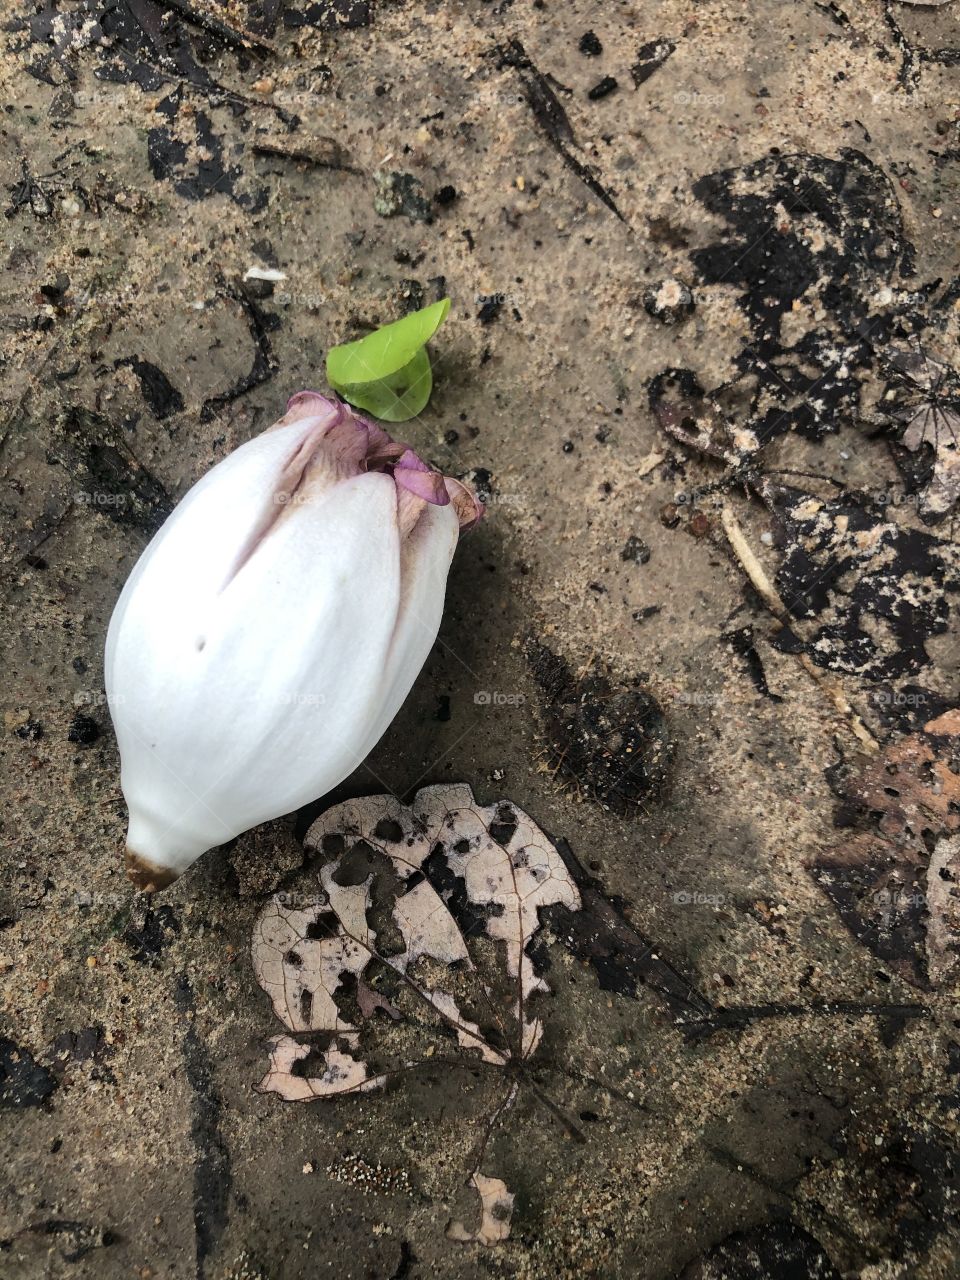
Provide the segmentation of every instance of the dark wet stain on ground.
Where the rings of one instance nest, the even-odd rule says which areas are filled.
[[[637,681],[634,686],[615,686],[607,675],[598,671],[575,678],[566,661],[537,641],[529,641],[526,652],[533,675],[545,695],[544,714],[548,756],[559,775],[620,816],[639,810],[646,802],[660,794],[667,780],[672,748],[665,717],[654,695]]]

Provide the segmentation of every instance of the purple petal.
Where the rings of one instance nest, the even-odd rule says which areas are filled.
[[[397,484],[432,504],[441,506],[448,505],[450,498],[445,486],[443,476],[426,465],[413,450],[407,449],[394,466],[394,479]]]

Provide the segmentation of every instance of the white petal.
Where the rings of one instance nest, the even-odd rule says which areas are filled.
[[[428,504],[424,508],[414,530],[403,539],[401,557],[402,596],[392,644],[382,682],[381,713],[368,738],[363,754],[368,754],[383,735],[399,711],[434,645],[441,623],[448,572],[458,542],[459,524],[453,504],[444,507]]]
[[[394,482],[386,475],[370,474],[343,481],[305,504],[290,508],[223,591],[213,596],[204,536],[198,530],[173,553],[161,541],[139,570],[137,591],[128,595],[116,631],[112,625],[111,701],[123,763],[122,784],[131,811],[130,846],[154,862],[182,869],[207,849],[266,819],[285,813],[331,789],[361,762],[373,727],[382,719],[383,673],[389,661],[400,599],[400,554]],[[236,548],[236,537],[218,558],[221,569]],[[217,510],[224,512],[223,492],[217,494]]]
[[[105,675],[108,694],[112,685],[113,647],[128,604],[147,569],[151,565],[151,591],[166,593],[168,613],[189,617],[218,591],[229,575],[240,552],[258,528],[278,511],[274,501],[277,479],[283,474],[284,466],[317,424],[316,418],[304,418],[295,423],[265,432],[239,447],[204,475],[188,492],[142,554],[125,585],[111,619],[105,650]]]

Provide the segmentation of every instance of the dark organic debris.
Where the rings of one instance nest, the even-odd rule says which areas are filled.
[[[182,395],[173,385],[162,370],[151,362],[135,357],[125,357],[114,361],[114,368],[130,367],[138,378],[143,396],[157,420],[163,420],[171,414],[181,412],[185,407]]]
[[[216,83],[196,58],[187,23],[182,21],[165,22],[163,6],[154,0],[114,0],[106,5],[100,5],[100,23],[105,42],[98,51],[102,59],[98,74],[99,78],[118,83],[134,82],[146,91],[154,91],[172,76],[186,81],[202,91],[216,88]]]
[[[488,325],[492,323],[499,317],[503,304],[504,298],[502,294],[492,294],[484,297],[477,313],[477,318],[481,324]]]
[[[651,558],[651,551],[643,539],[635,535],[630,535],[627,540],[621,552],[621,559],[626,562],[630,562],[640,565],[648,563]]]
[[[937,719],[952,708],[952,700],[927,687],[918,684],[906,683],[896,686],[890,683],[881,683],[872,689],[869,696],[869,702],[877,717],[884,726],[905,734],[915,732],[931,719]]]
[[[100,727],[93,718],[80,712],[76,712],[67,733],[68,741],[87,747],[97,741],[101,733]]]
[[[153,534],[171,512],[173,503],[161,484],[132,454],[122,432],[104,417],[78,406],[73,406],[64,411],[55,423],[56,441],[51,455],[66,468],[79,489],[79,500],[92,510],[120,524],[130,524],[145,533]]]
[[[91,1079],[113,1085],[117,1083],[115,1074],[106,1061],[114,1052],[113,1044],[102,1026],[89,1026],[77,1031],[68,1031],[57,1036],[50,1048],[51,1068],[59,1080],[69,1083],[69,1070],[74,1064],[89,1063]]]
[[[602,184],[593,169],[576,157],[571,149],[577,145],[569,118],[547,78],[531,61],[521,41],[514,39],[499,51],[501,66],[514,68],[520,77],[528,103],[536,121],[564,163],[619,220],[626,221],[610,191]]]
[[[739,425],[737,412],[726,412],[718,393],[707,395],[693,370],[671,367],[654,376],[648,386],[648,400],[661,428],[679,442],[697,451],[726,464],[734,475],[744,471],[758,452],[759,442],[751,429]],[[688,505],[697,495],[698,490],[687,494]]]
[[[841,1275],[817,1240],[796,1223],[786,1220],[768,1224],[746,1231],[733,1233],[707,1253],[689,1263],[679,1275],[678,1280],[841,1280]]]
[[[247,28],[234,28],[222,18],[190,3],[186,0],[162,0],[164,7],[176,12],[189,24],[209,33],[224,45],[235,50],[264,56],[275,52],[274,47],[256,32]],[[142,6],[144,0],[138,0],[138,4]]]
[[[840,27],[845,30],[851,29],[851,22],[847,15],[835,0],[815,0],[815,7],[819,9],[823,12]]]
[[[102,80],[123,83],[133,82],[146,90],[155,90],[166,81],[181,79],[206,92],[220,88],[199,61],[218,48],[229,48],[247,55],[265,56],[272,53],[274,48],[255,31],[231,26],[225,19],[185,0],[108,0],[83,0],[66,10],[54,0],[49,0],[29,19],[14,19],[6,29],[25,34],[28,42],[42,50],[26,69],[37,79],[56,85],[55,70],[69,82],[76,81],[78,56],[88,49],[98,62],[96,75]]]
[[[607,97],[617,90],[618,86],[618,82],[614,76],[607,75],[594,85],[588,92],[587,96],[592,101],[597,101]]]
[[[253,214],[265,207],[268,196],[266,187],[247,191],[237,187],[246,174],[243,164],[226,165],[224,138],[215,133],[210,116],[200,109],[183,113],[184,91],[179,87],[156,106],[156,114],[166,118],[168,123],[155,126],[148,131],[147,142],[149,164],[155,180],[170,180],[176,192],[187,200],[199,201],[218,194],[226,196]],[[193,145],[183,137],[184,121],[192,137]]]
[[[663,65],[676,49],[676,43],[664,37],[647,43],[638,50],[636,60],[631,67],[631,76],[636,87],[644,83]]]
[[[28,1051],[15,1044],[11,1039],[0,1036],[0,1108],[20,1109],[41,1106],[57,1088],[58,1080],[47,1069],[37,1063]]]
[[[747,672],[752,682],[759,693],[775,702],[783,702],[782,696],[773,693],[769,688],[763,664],[755,645],[753,628],[749,625],[742,628],[724,633],[721,639],[730,645],[733,650],[743,661]]]
[[[312,138],[309,143],[292,146],[284,142],[261,139],[252,144],[251,149],[254,155],[282,158],[297,163],[358,175],[362,174],[362,170],[350,164],[344,151],[334,139],[327,137]]]
[[[302,9],[288,4],[283,11],[283,23],[287,28],[294,29],[307,26],[326,32],[355,29],[368,26],[371,20],[371,8],[369,0],[315,0]]]
[[[271,378],[276,371],[277,365],[271,347],[268,334],[268,321],[256,302],[242,286],[235,288],[223,283],[221,289],[224,296],[234,301],[241,309],[245,318],[254,348],[254,359],[249,373],[239,378],[229,390],[204,401],[200,415],[201,422],[208,422],[224,407]]]
[[[565,661],[539,642],[531,640],[526,651],[535,678],[546,695],[545,724],[549,755],[557,772],[602,805],[621,815],[635,813],[664,789],[673,749],[663,714],[655,696],[637,682],[632,686],[615,686],[608,675],[599,671],[575,679]]]
[[[883,1144],[882,1158],[869,1171],[869,1188],[877,1214],[889,1232],[889,1253],[894,1260],[913,1257],[925,1250],[943,1233],[948,1237],[947,1249],[952,1253],[952,1239],[960,1222],[957,1200],[960,1185],[960,1162],[955,1137],[936,1125],[917,1126],[906,1121],[891,1142]]]
[[[180,931],[179,921],[172,907],[166,904],[156,908],[149,906],[142,908],[142,914],[131,920],[124,932],[122,940],[131,950],[133,960],[140,964],[157,965],[161,954],[174,940]]]
[[[743,391],[750,394],[750,410],[740,420],[755,433],[760,443],[794,430],[815,440],[836,429],[841,420],[857,416],[863,384],[875,364],[875,349],[907,326],[912,329],[925,323],[916,295],[904,292],[898,281],[913,274],[913,249],[905,238],[899,206],[887,176],[861,152],[845,148],[837,160],[811,154],[775,155],[744,167],[712,173],[695,182],[693,192],[709,212],[725,220],[728,230],[718,241],[693,253],[693,261],[704,285],[731,287],[750,324],[751,336],[734,359]],[[810,318],[793,342],[784,341],[783,319],[798,312]]]
[[[50,194],[43,184],[43,179],[35,178],[30,172],[26,161],[22,161],[20,181],[8,186],[11,196],[11,202],[3,213],[8,219],[13,218],[21,208],[28,208],[35,217],[44,218],[52,216],[55,208]]]
[[[960,954],[960,839],[960,712],[953,710],[927,722],[922,731],[893,741],[882,756],[844,762],[828,771],[828,778],[842,802],[834,821],[846,831],[842,843],[821,853],[810,872],[829,897],[854,936],[913,985],[923,988],[939,984],[954,969]]]
[[[804,647],[814,664],[835,672],[856,674],[873,681],[888,680],[915,673],[930,661],[925,645],[930,638],[947,630],[950,608],[947,596],[960,590],[960,558],[954,546],[930,534],[893,523],[885,509],[852,492],[827,500],[797,490],[768,486],[768,495],[779,522],[778,542],[784,554],[775,581],[788,610],[797,619],[815,619],[818,625]],[[786,629],[773,642],[788,649],[797,637]]]
[[[26,1229],[27,1233],[51,1238],[64,1261],[70,1263],[76,1262],[94,1250],[108,1247],[116,1243],[116,1236],[109,1230],[76,1220],[53,1218],[32,1224]]]
[[[593,31],[589,30],[582,35],[578,44],[579,51],[586,56],[598,56],[602,54],[603,48],[601,41]]]
[[[930,48],[916,45],[905,33],[899,23],[891,0],[883,0],[883,15],[901,58],[901,63],[898,73],[898,83],[909,95],[920,87],[922,66],[926,63],[947,66],[960,65],[960,48],[954,47]],[[900,3],[915,4],[921,3],[928,8],[938,8],[954,0],[900,0]]]
[[[423,193],[422,183],[414,175],[395,171],[377,171],[374,176],[376,185],[374,200],[374,210],[380,216],[386,218],[402,214],[413,221],[432,222],[433,213],[430,201]]]

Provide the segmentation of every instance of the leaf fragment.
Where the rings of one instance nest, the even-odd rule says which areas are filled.
[[[922,731],[891,742],[881,755],[862,760],[848,773],[833,769],[828,775],[843,804],[837,816],[838,825],[857,828],[834,848],[824,852],[811,868],[812,876],[826,893],[855,937],[908,981],[921,988],[941,985],[960,957],[960,778],[956,772],[960,747],[960,711],[954,710],[927,722]]]
[[[582,904],[576,883],[555,846],[527,815],[508,802],[479,807],[468,785],[424,787],[408,809],[388,795],[346,801],[322,814],[306,835],[306,848],[321,864],[310,872],[315,888],[306,898],[280,893],[267,902],[254,925],[252,948],[255,973],[288,1032],[328,1034],[354,1047],[360,1032],[387,1038],[393,1025],[422,1021],[424,1012],[468,1056],[503,1069],[512,1058],[526,1059],[540,1043],[543,1022],[530,1003],[548,990],[530,951],[544,908],[557,907],[576,912]],[[269,1086],[285,1096],[318,1096],[366,1081],[366,1064],[342,1058],[340,1049],[327,1051],[323,1077],[293,1086],[284,1079],[297,1061],[283,1036],[274,1044]],[[378,1008],[390,1016],[371,1021]]]
[[[933,470],[929,482],[920,499],[920,514],[938,516],[947,512],[960,496],[960,414],[953,408],[929,404],[920,408],[910,420],[901,439],[902,445],[915,453],[927,448],[933,452]]]
[[[321,1076],[307,1076],[295,1074],[296,1065],[311,1056],[311,1047],[288,1036],[280,1035],[270,1040],[270,1068],[257,1087],[257,1092],[275,1092],[288,1101],[308,1102],[318,1098],[371,1090],[382,1086],[385,1082],[384,1077],[369,1077],[365,1064],[331,1044],[323,1053],[324,1070]]]
[[[500,1179],[474,1172],[470,1181],[479,1193],[481,1204],[481,1220],[479,1228],[474,1232],[469,1231],[460,1220],[450,1222],[446,1234],[449,1239],[464,1243],[477,1243],[487,1247],[501,1243],[509,1237],[515,1198],[514,1194],[508,1191],[505,1183]]]

